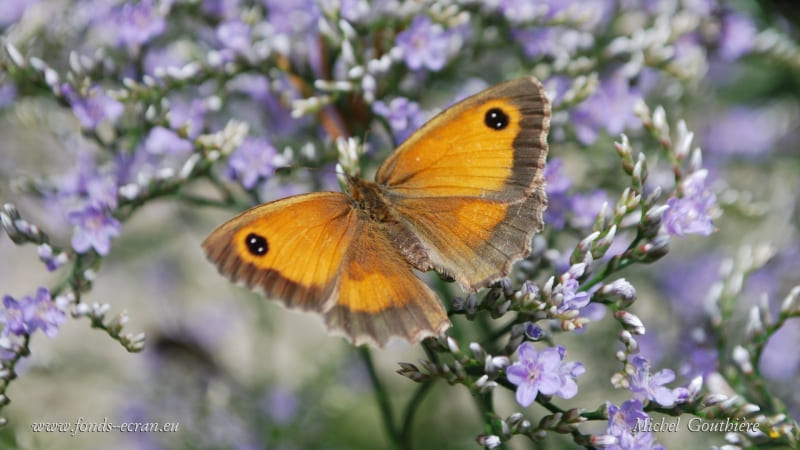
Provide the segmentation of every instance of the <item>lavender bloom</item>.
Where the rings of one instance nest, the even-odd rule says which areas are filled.
[[[105,121],[114,122],[122,115],[124,108],[122,104],[105,93],[102,88],[95,86],[90,89],[86,98],[82,98],[77,95],[69,84],[64,83],[61,88],[62,94],[69,102],[74,113],[85,129],[93,129],[97,127],[99,123]]]
[[[644,425],[650,418],[643,410],[643,406],[641,402],[636,399],[625,401],[620,408],[611,403],[607,402],[607,407],[609,418],[608,427],[606,433],[617,438],[617,443],[604,448],[615,450],[628,450],[665,449],[662,445],[655,443],[652,432],[640,431],[634,432],[638,427]]]
[[[262,0],[268,11],[268,19],[270,24],[274,27],[275,31],[281,34],[299,35],[309,33],[320,14],[318,2],[314,0],[300,0],[296,1],[274,0]]]
[[[577,393],[577,386],[573,386],[574,382],[573,378],[582,373],[582,364],[579,368],[574,362],[561,366],[565,351],[563,347],[550,347],[538,352],[531,342],[523,342],[519,348],[519,361],[506,368],[506,375],[510,383],[517,385],[516,400],[521,406],[526,407],[534,402],[539,392],[545,395],[558,395],[564,398],[569,398]]]
[[[626,401],[619,407],[609,402],[607,404],[607,408],[609,419],[607,433],[614,436],[620,436],[623,432],[628,432],[635,427],[638,421],[646,420],[649,416],[643,410],[643,404],[638,400],[632,399]]]
[[[171,106],[169,117],[170,128],[175,129],[186,127],[188,137],[193,138],[199,135],[203,128],[205,115],[208,109],[204,102],[199,99],[195,99],[188,101],[178,98],[170,98]]]
[[[513,30],[512,34],[515,39],[522,45],[524,53],[529,57],[534,58],[545,56],[553,56],[562,57],[573,54],[579,50],[590,47],[594,42],[592,35],[578,30],[564,27],[551,27],[549,28],[521,29]]]
[[[190,153],[193,148],[192,143],[182,138],[172,130],[159,126],[155,126],[150,132],[144,143],[144,147],[149,153],[157,155],[164,154],[183,154]]]
[[[432,71],[439,71],[446,65],[450,43],[450,37],[447,31],[439,24],[432,22],[426,15],[420,15],[415,17],[409,28],[398,34],[396,38],[396,44],[402,51],[406,65],[413,70],[419,70],[425,68]]]
[[[16,99],[17,95],[17,87],[14,83],[4,80],[0,85],[0,108],[4,108],[8,107],[12,105]]]
[[[545,167],[544,172],[544,176],[546,183],[546,191],[548,198],[548,207],[545,211],[544,216],[545,222],[555,229],[562,229],[566,223],[566,214],[572,206],[567,192],[570,188],[572,184],[571,179],[567,176],[563,170],[563,161],[559,158],[552,158]]]
[[[251,32],[250,27],[240,20],[236,19],[221,23],[216,30],[217,37],[225,49],[230,50],[237,54],[246,55],[250,48],[251,42]]]
[[[712,156],[716,154],[727,156],[755,156],[769,154],[775,143],[785,135],[788,128],[785,111],[766,108],[760,109],[737,107],[729,110],[713,121],[705,131],[703,142],[704,149]]]
[[[261,406],[263,410],[276,424],[285,425],[293,421],[296,417],[299,409],[300,403],[296,395],[288,389],[276,386],[270,389],[263,401]]]
[[[274,172],[275,168],[274,163],[274,159],[277,153],[274,147],[264,138],[247,138],[237,150],[232,153],[229,159],[229,166],[232,171],[235,178],[239,179],[243,186],[247,189],[253,189],[260,178],[270,177]]]
[[[51,246],[47,244],[43,244],[37,247],[37,251],[40,259],[44,262],[46,267],[48,271],[54,271],[61,267],[67,260],[66,254],[63,253],[55,254]]]
[[[31,334],[40,328],[48,337],[54,337],[58,331],[58,326],[65,321],[65,314],[51,299],[51,294],[47,288],[40,287],[34,297],[25,296],[18,302],[10,296],[5,296],[3,302],[6,312],[0,319],[5,325],[2,336]]]
[[[91,153],[84,151],[80,151],[77,156],[76,166],[74,170],[61,178],[57,184],[57,191],[59,199],[67,210],[75,209],[75,202],[69,204],[68,200],[77,200],[78,208],[87,205],[92,205],[102,208],[115,208],[118,203],[118,185],[116,176],[97,166]]]
[[[646,358],[639,356],[633,356],[632,365],[636,368],[636,372],[630,376],[630,390],[636,399],[643,402],[647,400],[652,400],[662,406],[669,407],[673,406],[678,400],[680,395],[680,391],[662,386],[675,380],[675,375],[673,371],[669,369],[663,369],[654,374],[650,374],[650,363]]]
[[[634,105],[641,96],[637,89],[631,88],[627,79],[620,76],[614,76],[601,82],[596,92],[573,110],[572,117],[577,138],[582,143],[588,145],[592,144],[597,140],[600,130],[604,130],[611,135],[617,135],[627,128],[639,127],[640,123],[634,113]]]
[[[107,255],[110,249],[110,242],[112,238],[118,236],[120,232],[120,223],[114,218],[109,213],[105,208],[101,208],[93,205],[90,205],[83,210],[69,213],[68,219],[75,227],[71,243],[76,252],[81,253],[86,253],[92,247],[99,255]]]
[[[571,205],[570,210],[574,213],[570,224],[577,228],[591,228],[604,203],[608,203],[608,197],[605,191],[601,189],[597,189],[587,194],[577,193],[571,197]]]
[[[582,291],[578,292],[579,286],[577,280],[570,278],[554,288],[552,294],[554,298],[558,298],[561,302],[557,309],[559,315],[571,310],[578,310],[588,305],[592,296],[588,292]]]
[[[153,38],[163,33],[166,28],[166,21],[152,0],[144,0],[137,2],[125,2],[120,9],[113,12],[111,21],[115,26],[117,45],[121,47],[123,46],[133,50],[148,42]]]
[[[683,180],[681,186],[682,196],[670,198],[667,202],[668,209],[664,212],[663,225],[667,233],[673,236],[683,237],[687,234],[695,234],[708,235],[713,232],[714,228],[711,215],[716,206],[716,196],[704,186],[708,172],[705,168],[693,173]]]
[[[0,28],[3,28],[19,21],[23,16],[27,8],[39,2],[36,0],[4,0],[2,9],[0,7]]]
[[[425,122],[425,114],[420,108],[418,104],[404,97],[396,97],[388,105],[384,102],[379,100],[373,103],[373,110],[375,114],[385,117],[388,121],[398,143],[402,142]]]
[[[728,13],[723,17],[721,34],[719,40],[719,55],[723,60],[730,61],[737,59],[751,51],[757,34],[757,30],[751,19],[742,15],[735,13]]]

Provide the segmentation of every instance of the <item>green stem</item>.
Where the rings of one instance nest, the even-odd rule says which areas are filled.
[[[394,418],[388,394],[377,374],[371,355],[370,351],[366,346],[362,346],[357,349],[368,371],[369,375],[382,417],[385,431],[390,439],[396,447],[401,449],[408,448],[403,446],[401,436],[396,427]]]
[[[434,384],[432,380],[429,380],[424,382],[419,386],[406,406],[402,425],[399,436],[399,440],[401,448],[408,449],[412,448],[412,431],[413,421],[416,412],[430,389]]]

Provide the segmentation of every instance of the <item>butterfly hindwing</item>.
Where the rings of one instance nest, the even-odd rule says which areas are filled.
[[[475,289],[486,285],[508,273],[513,262],[529,253],[531,236],[543,227],[542,215],[547,203],[544,187],[543,171],[548,147],[546,139],[549,128],[550,107],[541,84],[533,78],[522,78],[488,89],[453,106],[434,118],[403,143],[378,171],[376,181],[385,187],[387,198],[405,225],[418,239],[426,250],[431,266],[438,271],[454,277],[464,288]]]

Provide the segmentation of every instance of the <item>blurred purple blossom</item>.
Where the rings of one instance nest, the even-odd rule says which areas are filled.
[[[239,13],[238,6],[239,8],[239,0],[202,0],[201,8],[204,13],[223,19],[230,19],[236,17]]]
[[[118,236],[120,232],[120,223],[110,215],[109,211],[105,208],[89,205],[84,210],[71,212],[68,217],[70,222],[75,226],[71,242],[73,248],[79,253],[85,253],[92,248],[100,255],[107,255],[110,249],[110,242],[112,238]]]
[[[164,48],[148,48],[144,60],[144,72],[151,76],[156,76],[157,72],[161,70],[165,70],[169,68],[178,68],[183,66],[189,62],[189,55],[180,50],[180,45],[174,45]]]
[[[710,287],[721,279],[720,270],[722,259],[719,253],[709,252],[694,257],[673,261],[669,260],[670,264],[665,265],[657,281],[665,299],[672,304],[672,310],[679,315],[685,323],[705,317],[704,302],[709,293]]]
[[[773,335],[767,343],[759,361],[759,368],[765,376],[773,380],[789,382],[789,380],[796,380],[800,374],[800,352],[797,351],[797,343],[800,342],[800,321],[796,320],[790,320]]]
[[[577,393],[577,386],[573,378],[580,375],[584,372],[582,364],[573,362],[561,365],[566,350],[562,347],[547,347],[539,353],[531,342],[523,342],[518,349],[519,361],[506,368],[506,374],[508,381],[517,386],[516,399],[521,406],[526,407],[534,402],[539,392],[545,395],[558,395],[564,398],[570,398]]]
[[[114,122],[122,115],[124,108],[120,102],[106,94],[104,90],[98,86],[90,87],[87,97],[83,98],[77,95],[69,84],[65,83],[61,87],[62,94],[68,101],[74,113],[81,123],[82,126],[87,129],[93,129],[97,127],[99,123],[105,121]]]
[[[250,27],[239,19],[235,19],[221,23],[217,28],[216,35],[220,42],[223,49],[230,50],[239,55],[246,55],[250,49],[251,43],[251,32]]]
[[[276,386],[271,388],[265,397],[261,406],[264,412],[278,425],[285,425],[293,421],[297,416],[300,405],[296,394],[291,391],[282,387]]]
[[[628,128],[637,128],[641,126],[639,119],[634,115],[634,104],[642,97],[637,88],[631,86],[628,79],[621,76],[613,76],[600,82],[597,89],[588,99],[576,106],[572,112],[572,120],[578,141],[586,145],[593,144],[597,139],[600,131],[604,129],[610,136],[616,136]]]
[[[629,390],[634,394],[634,398],[642,402],[649,400],[654,401],[660,405],[666,407],[671,407],[678,401],[680,393],[680,388],[672,389],[663,386],[664,384],[669,383],[675,380],[675,373],[670,369],[663,369],[654,374],[650,373],[650,363],[646,358],[639,356],[634,356],[631,362],[637,371],[629,376],[630,384]]]
[[[58,200],[67,210],[76,206],[93,205],[99,207],[116,208],[118,201],[118,188],[116,175],[96,165],[94,153],[83,149],[78,152],[74,168],[62,176],[56,184],[57,188]]]
[[[8,107],[12,105],[16,99],[17,95],[17,88],[16,84],[7,80],[2,80],[0,83],[0,108]]]
[[[175,98],[170,98],[170,112],[169,116],[170,128],[175,129],[186,127],[188,138],[194,138],[202,132],[204,125],[204,120],[208,109],[204,101],[196,98],[189,100],[177,97]]]
[[[682,358],[681,364],[678,368],[678,372],[682,377],[691,379],[697,376],[706,376],[718,370],[719,364],[718,352],[715,343],[710,341],[707,333],[701,328],[695,328],[688,332],[682,332],[680,335],[681,339],[679,343],[680,351]]]
[[[571,205],[570,209],[573,214],[570,224],[576,228],[583,228],[587,229],[592,226],[597,216],[600,212],[604,203],[608,203],[608,195],[603,189],[597,189],[587,194],[579,193],[575,193],[571,198]]]
[[[770,153],[777,141],[785,135],[789,125],[786,120],[786,115],[784,111],[767,108],[757,108],[735,107],[718,116],[713,120],[705,131],[703,139],[703,147],[710,156],[720,155],[729,156],[756,156]]]
[[[4,314],[0,318],[0,322],[6,324],[1,335],[17,334],[15,335],[31,334],[40,328],[51,339],[57,334],[59,325],[65,321],[65,313],[52,301],[50,291],[44,287],[40,287],[34,297],[25,296],[18,301],[7,295],[3,298],[3,304],[5,308]]]
[[[318,17],[320,17],[318,2],[314,0],[298,0],[294,1],[276,0],[262,0],[268,11],[267,18],[271,26],[280,34],[299,35],[309,33],[311,28],[315,26]]]
[[[402,142],[412,133],[425,123],[426,114],[420,108],[419,104],[404,97],[398,97],[393,99],[387,104],[381,100],[376,101],[372,104],[374,113],[387,119],[398,143]]]
[[[152,0],[142,0],[134,2],[127,2],[117,9],[112,11],[110,21],[114,27],[110,29],[116,34],[117,45],[138,51],[138,48],[166,30],[166,21],[162,14]]]
[[[397,47],[402,51],[405,63],[411,69],[416,71],[424,68],[433,71],[440,71],[446,64],[450,47],[450,35],[441,24],[432,22],[426,15],[418,15],[412,21],[409,28],[399,33],[396,38]]]
[[[159,126],[152,128],[144,142],[144,148],[151,154],[157,155],[168,154],[183,154],[190,153],[193,148],[192,143],[187,140],[182,138],[173,130]]]
[[[261,178],[267,178],[273,175],[275,170],[274,159],[277,153],[275,149],[266,138],[255,138],[249,137],[243,142],[241,146],[230,155],[229,164],[233,177],[237,178],[246,189],[253,189]]]
[[[39,3],[39,0],[3,0],[3,6],[0,10],[0,29],[15,23],[21,19],[25,12],[29,7]]]
[[[730,61],[737,59],[746,54],[752,51],[757,33],[757,29],[751,18],[734,12],[729,12],[723,16],[721,32],[719,40],[719,55],[723,60]]]
[[[562,229],[566,223],[566,213],[571,209],[570,197],[567,193],[572,184],[572,180],[567,176],[563,169],[563,159],[553,156],[544,168],[544,175],[546,183],[545,187],[548,198],[548,205],[544,215],[545,222],[555,229]]]
[[[592,35],[575,29],[564,27],[549,27],[547,28],[528,28],[513,30],[512,34],[516,41],[522,45],[525,55],[531,58],[538,58],[546,56],[563,57],[573,54],[579,50],[588,48],[592,46],[594,42]]]
[[[663,215],[663,227],[669,235],[683,237],[688,234],[710,235],[714,230],[712,215],[717,206],[715,194],[706,187],[706,180],[708,172],[705,168],[692,173],[681,182],[680,191],[682,195],[678,197],[672,197],[667,202],[668,208]]]

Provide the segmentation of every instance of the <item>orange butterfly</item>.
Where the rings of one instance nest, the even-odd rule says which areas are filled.
[[[507,275],[515,261],[529,254],[532,235],[543,227],[542,214],[547,204],[543,178],[551,108],[540,83],[534,78],[521,78],[492,87],[443,111],[407,139],[380,167],[373,182],[352,176],[347,177],[347,193],[321,192],[295,196],[256,206],[221,225],[202,243],[207,255],[224,276],[253,288],[260,287],[267,297],[280,299],[288,307],[321,312],[329,329],[341,331],[356,345],[368,342],[383,347],[392,336],[414,342],[443,333],[451,324],[435,293],[412,272],[433,270],[456,280],[463,289],[474,291]]]

